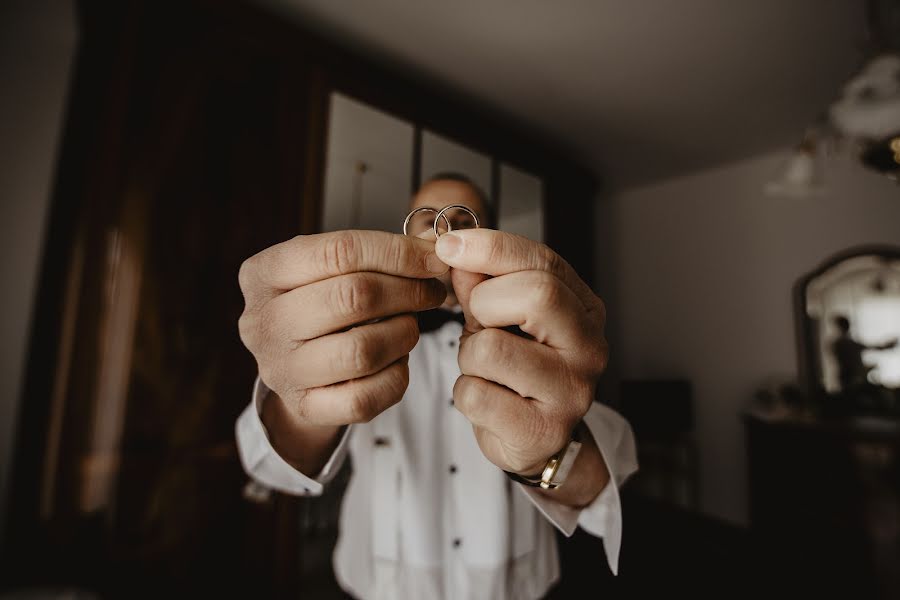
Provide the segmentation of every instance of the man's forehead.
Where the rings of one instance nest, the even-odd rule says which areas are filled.
[[[467,184],[455,181],[434,181],[424,185],[411,200],[411,208],[426,206],[438,209],[451,204],[464,204],[479,213],[483,213],[484,208],[476,192]]]

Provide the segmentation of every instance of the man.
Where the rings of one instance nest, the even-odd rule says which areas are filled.
[[[839,373],[838,377],[842,392],[853,392],[875,385],[870,382],[868,377],[874,366],[866,363],[863,359],[863,353],[868,350],[886,350],[894,348],[897,344],[897,340],[891,340],[881,345],[866,345],[855,340],[850,333],[850,321],[845,315],[836,315],[833,320],[839,331],[838,335],[832,342],[832,351],[838,366]]]
[[[569,536],[578,525],[603,539],[611,569],[616,571],[621,533],[621,516],[617,486],[637,468],[632,431],[619,415],[592,400],[607,358],[604,306],[566,262],[545,246],[510,234],[484,228],[459,230],[428,239],[374,231],[339,232],[296,237],[247,259],[238,276],[247,305],[239,323],[242,339],[257,360],[260,374],[251,404],[235,426],[242,460],[247,473],[262,484],[292,494],[319,494],[350,451],[354,472],[345,494],[334,564],[340,587],[358,598],[541,598],[560,576],[552,524]],[[444,175],[427,182],[413,198],[411,208],[465,204],[490,226],[488,207],[481,190],[460,176]],[[452,319],[421,335],[415,315],[438,308],[464,314],[465,326]],[[550,490],[534,486],[552,460],[565,458],[571,463],[563,484]],[[573,433],[582,448],[570,454]],[[527,337],[510,331],[510,326],[519,326]]]

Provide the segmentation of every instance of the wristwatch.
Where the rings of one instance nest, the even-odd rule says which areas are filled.
[[[510,472],[504,471],[512,480],[529,486],[540,487],[546,490],[555,489],[561,486],[567,478],[574,464],[582,445],[578,439],[583,423],[579,423],[574,430],[570,440],[564,448],[549,458],[542,471],[536,475],[525,476]]]

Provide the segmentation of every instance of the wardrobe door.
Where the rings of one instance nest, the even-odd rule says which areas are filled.
[[[483,190],[486,194],[490,194],[492,189],[492,164],[491,157],[454,141],[427,130],[422,132],[421,155],[421,183],[437,174],[451,172],[464,175],[470,179]]]
[[[498,226],[501,230],[521,235],[540,242],[544,242],[544,187],[543,182],[539,177],[503,163],[499,170]]]
[[[414,125],[340,93],[331,93],[330,104],[322,213],[322,231],[349,229],[375,229],[400,233],[410,196],[414,155]]]

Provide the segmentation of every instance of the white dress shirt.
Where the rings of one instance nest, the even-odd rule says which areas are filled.
[[[616,573],[622,532],[622,520],[618,487],[638,468],[633,435],[625,419],[609,408],[595,402],[584,419],[612,475],[608,484],[591,504],[580,511],[554,501],[528,486],[513,482],[482,455],[469,422],[452,404],[452,388],[459,375],[457,347],[462,325],[451,321],[438,330],[422,335],[409,360],[410,382],[402,401],[368,423],[348,427],[335,451],[319,474],[307,475],[295,470],[273,450],[259,415],[269,390],[258,379],[251,403],[235,423],[238,447],[243,467],[254,480],[273,489],[296,495],[318,495],[340,468],[349,450],[354,471],[345,494],[339,522],[339,537],[333,559],[337,581],[343,589],[359,599],[533,599],[542,597],[560,577],[554,526],[570,537],[577,526],[602,538],[610,569]]]

